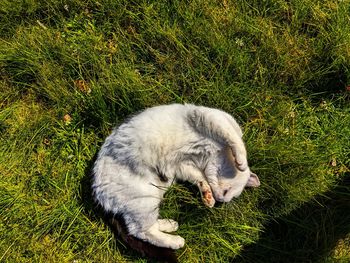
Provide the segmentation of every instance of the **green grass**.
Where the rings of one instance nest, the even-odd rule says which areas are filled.
[[[147,262],[114,237],[93,205],[89,188],[89,175],[95,156],[104,139],[115,125],[120,124],[128,115],[153,105],[188,102],[220,108],[234,115],[242,125],[251,167],[260,177],[262,184],[259,189],[245,191],[239,199],[212,209],[205,208],[196,189],[183,184],[173,187],[166,196],[161,211],[162,216],[177,219],[180,224],[179,232],[186,240],[186,247],[178,251],[180,262],[350,262],[350,206],[349,184],[350,146],[350,82],[350,1],[271,1],[200,1],[129,1],[33,0],[17,1],[1,0],[0,5],[0,231],[0,262]]]

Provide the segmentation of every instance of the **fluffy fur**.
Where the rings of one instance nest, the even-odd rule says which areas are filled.
[[[168,234],[177,230],[178,224],[172,219],[159,219],[159,205],[168,187],[178,180],[187,181],[197,184],[202,194],[204,203],[211,208],[216,201],[227,202],[241,193],[245,186],[259,186],[257,176],[251,173],[248,166],[246,150],[242,138],[242,132],[236,121],[228,114],[222,111],[201,106],[173,104],[150,108],[133,117],[118,127],[107,138],[100,151],[93,170],[93,190],[96,201],[108,212],[122,216],[129,235],[150,243],[156,246],[177,249],[184,246],[184,239],[177,235]]]

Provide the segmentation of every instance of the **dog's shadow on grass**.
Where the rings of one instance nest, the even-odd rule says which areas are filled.
[[[325,262],[327,258],[334,249],[338,241],[346,237],[350,232],[350,174],[346,174],[344,178],[335,188],[328,192],[303,205],[289,214],[280,218],[269,222],[265,227],[264,232],[259,240],[255,243],[243,249],[240,255],[233,260],[233,262]]]

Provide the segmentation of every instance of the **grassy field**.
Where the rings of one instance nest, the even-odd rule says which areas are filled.
[[[148,262],[129,249],[114,236],[91,201],[89,177],[94,158],[104,139],[115,125],[120,124],[128,115],[153,105],[188,102],[222,109],[234,115],[243,128],[252,170],[258,174],[262,183],[259,189],[245,191],[239,199],[212,209],[204,207],[196,190],[185,184],[174,186],[167,194],[161,209],[162,216],[178,220],[180,224],[179,234],[186,239],[186,246],[177,252],[180,262],[350,262],[350,1],[290,0],[238,1],[195,1],[49,0],[0,0],[0,234],[0,262]]]

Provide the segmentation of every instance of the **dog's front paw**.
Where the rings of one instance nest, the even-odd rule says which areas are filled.
[[[207,206],[211,208],[215,205],[215,200],[211,191],[209,190],[207,190],[202,192],[202,197],[203,203]]]

